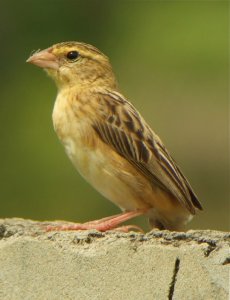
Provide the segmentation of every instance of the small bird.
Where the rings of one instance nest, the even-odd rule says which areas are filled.
[[[198,210],[203,210],[201,205],[187,180],[159,138],[136,109],[118,90],[117,83],[108,57],[95,47],[85,43],[70,41],[56,44],[44,50],[35,53],[26,61],[46,70],[56,83],[58,90],[52,116],[55,131],[63,144],[66,152],[73,164],[79,172],[95,189],[121,209],[122,213],[99,220],[83,223],[78,223],[49,227],[48,230],[79,230],[96,229],[100,231],[104,231],[118,228],[126,232],[135,225],[119,227],[121,223],[139,215],[144,215],[148,217],[151,228],[174,230],[182,230],[186,224]]]

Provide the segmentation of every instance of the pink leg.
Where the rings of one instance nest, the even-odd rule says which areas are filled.
[[[126,232],[131,228],[135,228],[139,230],[140,230],[140,228],[134,225],[127,226],[116,228],[117,226],[122,223],[132,218],[142,215],[147,211],[145,210],[138,210],[134,211],[126,212],[120,214],[108,217],[102,219],[84,223],[79,223],[64,225],[51,226],[47,226],[46,230],[49,231],[76,230],[84,230],[95,229],[102,232],[113,229]]]

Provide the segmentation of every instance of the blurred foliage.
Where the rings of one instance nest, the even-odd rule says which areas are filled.
[[[82,221],[103,217],[120,211],[115,206],[100,195],[78,175],[66,156],[52,128],[51,115],[56,92],[55,86],[42,70],[25,63],[32,50],[45,48],[55,43],[70,40],[82,41],[95,45],[110,57],[119,81],[122,92],[130,99],[160,136],[189,179],[204,207],[204,212],[200,213],[190,224],[189,228],[216,229],[227,230],[229,213],[228,150],[228,38],[228,1],[120,1],[52,0],[28,1],[2,0],[0,4],[0,130],[1,141],[0,154],[1,163],[0,174],[0,194],[1,208],[0,217],[21,217],[37,219],[63,219],[75,221]]]

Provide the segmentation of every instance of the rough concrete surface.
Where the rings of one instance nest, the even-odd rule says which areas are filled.
[[[228,299],[230,257],[229,252],[230,234],[225,232],[209,231],[190,231],[183,233],[155,230],[145,234],[131,232],[127,234],[113,231],[102,233],[97,231],[45,232],[43,223],[19,219],[0,220],[0,299],[8,300],[59,299],[139,299],[143,300],[148,299],[205,299],[209,300],[216,299]]]

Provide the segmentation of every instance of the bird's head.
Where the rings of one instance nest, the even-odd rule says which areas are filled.
[[[76,42],[65,42],[56,44],[51,47],[41,51],[37,52],[30,56],[27,62],[34,64],[46,70],[50,76],[54,79],[59,88],[65,87],[89,85],[98,84],[102,84],[109,87],[115,87],[116,83],[112,68],[108,58],[95,47],[84,43]]]

